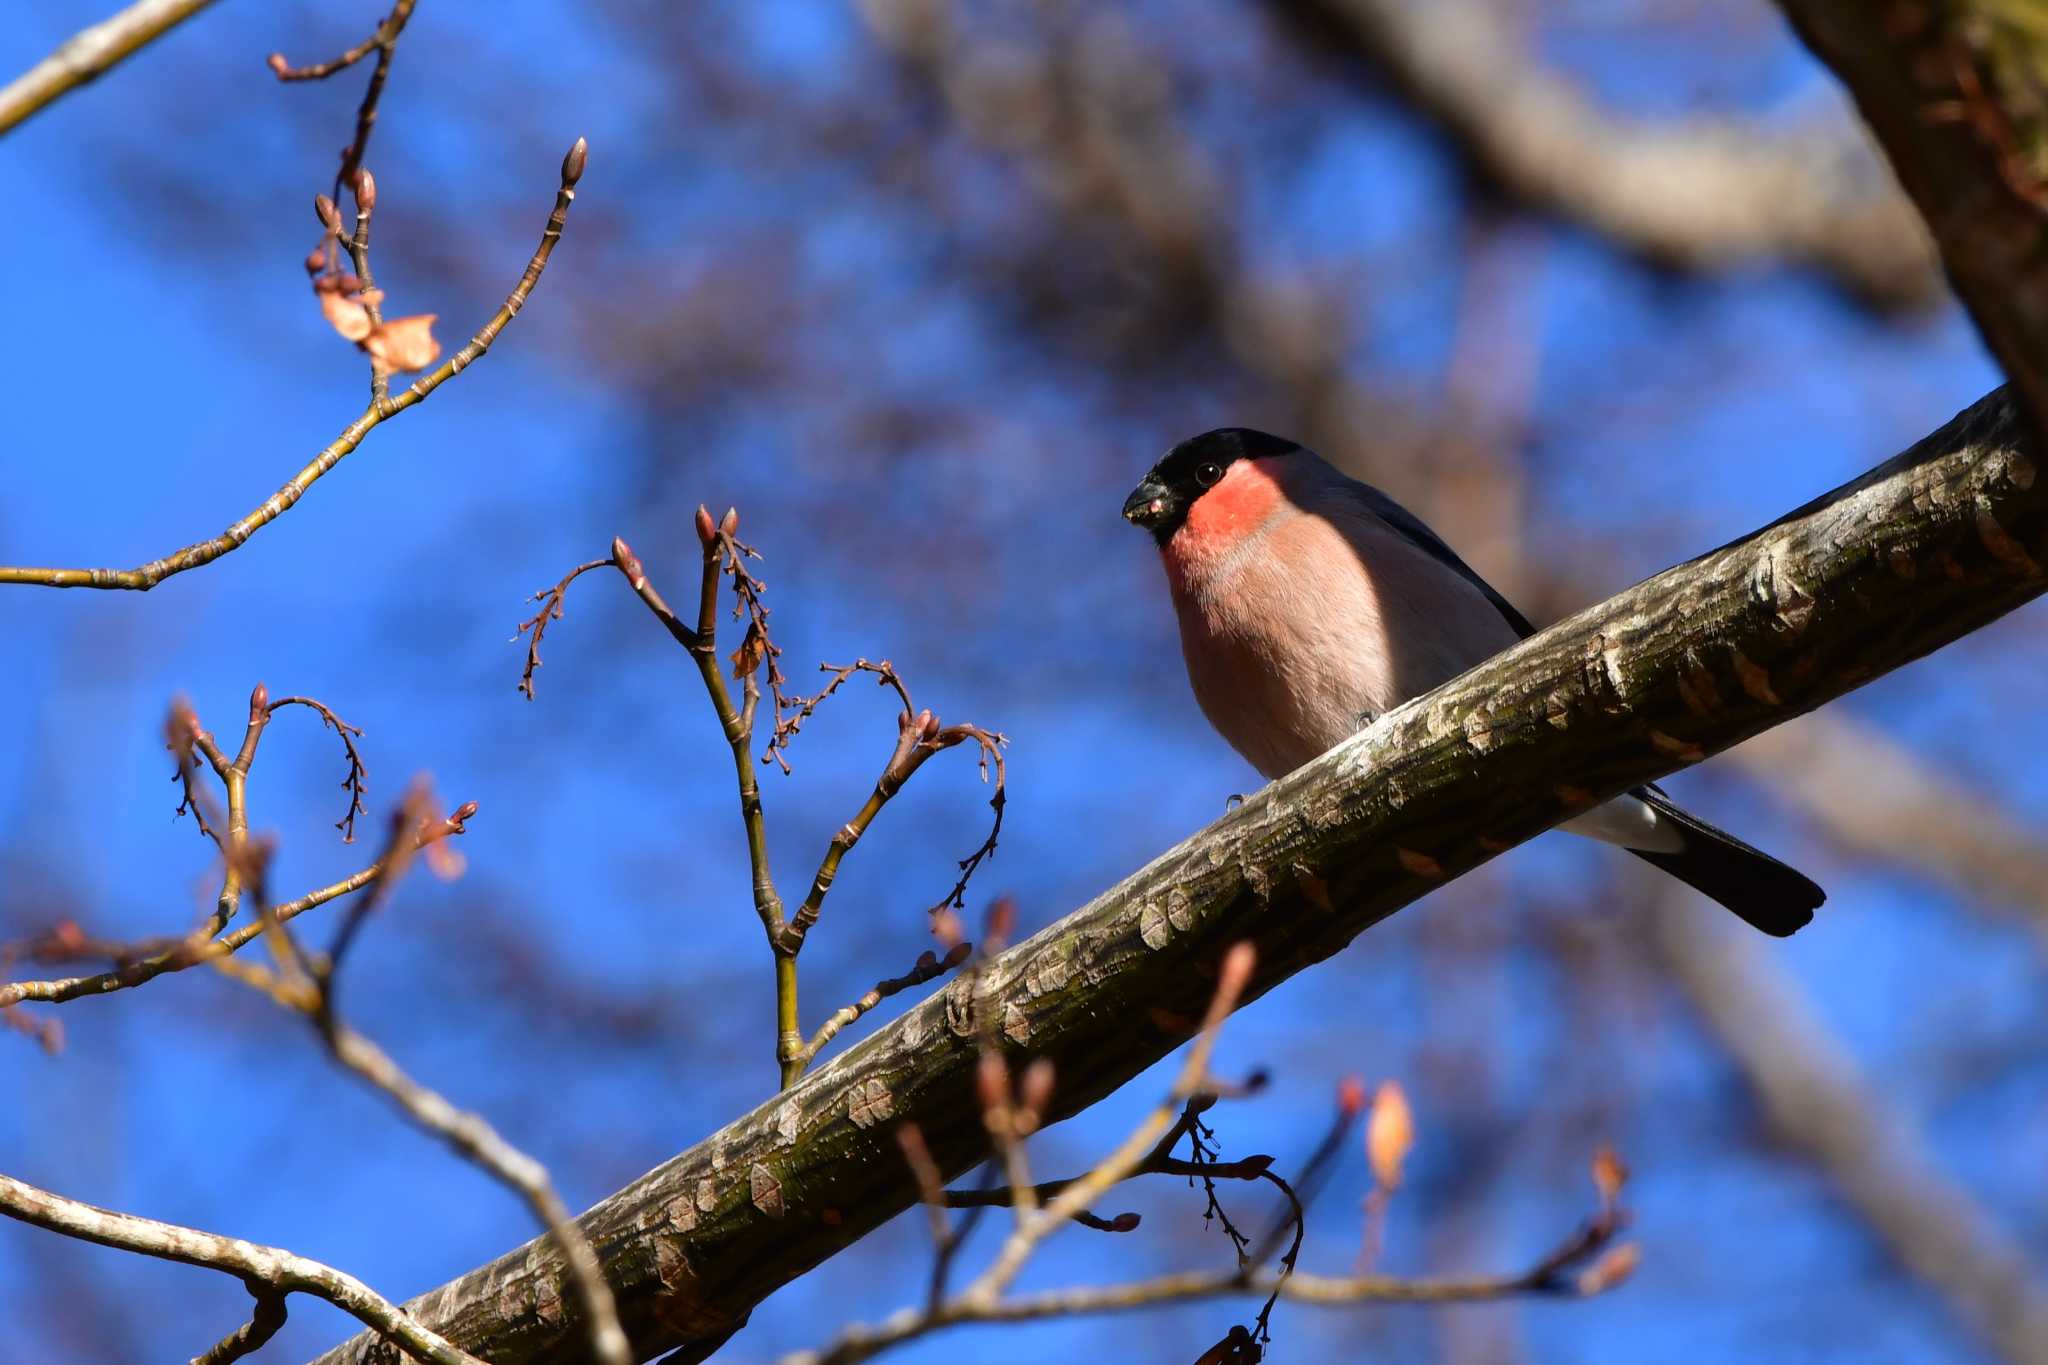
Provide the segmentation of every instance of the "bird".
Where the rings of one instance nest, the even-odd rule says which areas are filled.
[[[1536,627],[1414,515],[1380,490],[1349,477],[1295,441],[1247,428],[1219,428],[1178,443],[1152,467],[1125,501],[1123,517],[1153,535],[1178,621],[1186,671],[1199,706],[1214,729],[1265,778],[1278,778],[1320,755],[1389,711],[1534,633]],[[1785,937],[1808,923],[1826,893],[1805,875],[1675,805],[1659,788],[1646,783],[1564,823],[1563,829],[1619,846],[1698,890],[1767,934]]]

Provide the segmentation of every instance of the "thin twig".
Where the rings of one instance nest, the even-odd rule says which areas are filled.
[[[285,1250],[87,1205],[0,1174],[0,1213],[50,1231],[109,1247],[231,1274],[248,1283],[262,1283],[278,1293],[307,1292],[329,1301],[417,1357],[441,1365],[487,1365],[435,1333],[347,1273]]]
[[[768,854],[766,824],[751,747],[754,683],[751,669],[735,668],[747,685],[745,710],[735,707],[717,655],[715,606],[719,579],[729,560],[753,552],[736,540],[737,512],[729,510],[722,522],[714,524],[707,510],[700,506],[695,520],[703,551],[697,628],[685,624],[647,577],[643,564],[622,538],[613,539],[612,561],[653,615],[694,660],[731,752],[752,877],[753,904],[774,956],[776,983],[775,1055],[784,1088],[801,1076],[804,1041],[799,1025],[795,955],[779,946],[786,920]],[[759,584],[740,568],[734,582],[751,582],[758,602]]]
[[[266,931],[284,946],[277,954],[284,978],[252,981],[281,1004],[308,1014],[334,1061],[391,1098],[413,1121],[518,1193],[555,1238],[581,1304],[597,1359],[604,1365],[632,1365],[631,1349],[618,1319],[616,1303],[595,1253],[554,1187],[545,1166],[507,1142],[479,1113],[462,1110],[406,1074],[377,1044],[344,1024],[336,1007],[338,970],[357,928],[390,894],[409,866],[412,852],[419,847],[410,832],[434,823],[426,810],[431,800],[423,783],[415,783],[395,816],[371,894],[353,905],[324,961],[308,958],[273,912],[260,906],[260,882],[254,882]],[[294,973],[311,988],[309,997],[291,977]]]
[[[361,728],[347,724],[327,705],[311,697],[294,695],[268,703],[266,715],[273,714],[280,708],[291,705],[299,705],[314,710],[328,727],[334,729],[344,746],[348,769],[341,784],[349,798],[344,817],[334,825],[342,834],[344,843],[353,843],[356,818],[365,812],[364,796],[366,789],[367,768],[355,742],[363,733]]]
[[[501,307],[462,348],[396,395],[373,403],[270,498],[214,538],[197,542],[169,555],[128,570],[0,566],[0,582],[51,587],[146,591],[169,577],[200,567],[232,551],[295,504],[319,479],[359,446],[369,432],[386,420],[423,401],[434,390],[484,355],[510,320],[521,310],[539,279],[560,236],[587,158],[587,143],[579,138],[564,160],[555,204],[537,247],[522,276]]]
[[[824,1022],[804,1047],[802,1060],[807,1066],[840,1030],[856,1021],[886,998],[934,979],[959,965],[972,953],[972,944],[959,943],[941,958],[928,950],[921,955],[909,973],[881,981],[872,989],[853,1003],[838,1010]]]
[[[575,567],[551,588],[538,591],[527,601],[541,603],[541,609],[534,616],[519,623],[514,637],[527,636],[527,659],[517,688],[531,701],[534,696],[534,675],[542,663],[539,652],[543,636],[549,623],[562,618],[565,613],[564,600],[567,589],[583,573],[613,564],[613,559],[605,558],[586,562]]]
[[[354,137],[342,153],[332,196],[338,201],[341,187],[349,182],[362,165],[397,42],[418,0],[394,0],[393,9],[379,24],[368,39],[332,60],[294,69],[280,53],[272,53],[267,60],[271,71],[283,82],[323,80],[354,65],[374,50],[379,56],[358,109]]]
[[[286,1295],[258,1282],[244,1282],[255,1300],[250,1321],[192,1360],[191,1365],[223,1365],[244,1358],[268,1342],[287,1321]]]
[[[140,0],[112,17],[75,34],[30,70],[0,89],[0,136],[77,86],[95,78],[210,4],[213,0]]]
[[[151,945],[148,955],[124,962],[113,970],[82,977],[0,983],[0,1011],[22,1002],[55,1003],[136,987],[161,975],[220,960],[238,951],[264,933],[261,923],[251,923],[216,939],[184,937],[165,949]],[[269,916],[286,923],[306,912],[369,887],[381,879],[382,862],[369,865],[346,878],[290,901],[269,907]],[[465,832],[465,821],[477,814],[477,802],[467,802],[442,822],[416,832],[416,849]],[[94,955],[120,957],[118,952]]]

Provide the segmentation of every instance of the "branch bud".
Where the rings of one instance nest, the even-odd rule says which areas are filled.
[[[716,527],[708,509],[701,503],[695,513],[694,521],[696,533],[701,542],[708,546],[716,537]]]
[[[250,711],[252,723],[266,714],[268,710],[269,695],[266,684],[260,681],[255,685],[250,698]]]
[[[1249,940],[1234,944],[1225,955],[1219,973],[1216,993],[1219,1000],[1224,1001],[1226,1010],[1234,1009],[1249,981],[1256,961],[1256,950]]]
[[[580,179],[586,167],[588,150],[587,139],[579,137],[565,156],[561,170],[562,183],[567,187],[574,187]]]
[[[373,175],[366,167],[359,167],[355,174],[352,188],[359,214],[366,216],[374,212],[377,196],[376,185]]]
[[[738,514],[736,508],[729,507],[720,524],[720,530],[727,536],[735,535],[739,524]]]
[[[315,198],[314,206],[316,211],[316,216],[324,228],[331,233],[339,233],[341,226],[338,210],[333,200],[323,193],[318,193]]]
[[[1136,1230],[1141,1222],[1141,1215],[1133,1211],[1127,1211],[1118,1214],[1107,1222],[1107,1230],[1119,1233],[1126,1233]]]
[[[1353,1118],[1363,1111],[1366,1099],[1365,1086],[1362,1078],[1354,1074],[1345,1077],[1338,1083],[1337,1102],[1340,1115],[1347,1119]]]
[[[993,1131],[998,1115],[1006,1114],[1010,1098],[1008,1065],[999,1051],[990,1050],[981,1054],[976,1071],[977,1094],[987,1121]]]
[[[285,76],[289,70],[289,63],[281,52],[272,52],[266,59],[266,64],[273,73],[280,77]]]
[[[638,558],[622,538],[616,537],[612,540],[611,551],[613,563],[637,586],[645,577],[643,568]]]
[[[479,803],[474,800],[463,802],[447,819],[447,823],[456,830],[461,830],[467,820],[474,817],[478,813]]]
[[[1049,1059],[1041,1057],[1033,1061],[1024,1073],[1020,1089],[1021,1106],[1025,1111],[1029,1128],[1035,1129],[1048,1106],[1053,1093],[1054,1079],[1054,1065]]]
[[[314,249],[306,258],[304,264],[306,270],[309,275],[317,275],[326,268],[326,257],[324,251],[320,249]]]
[[[1016,914],[1016,905],[1013,898],[1006,896],[997,899],[988,911],[985,941],[991,945],[991,951],[999,951],[1002,946],[1008,943],[1015,924]]]

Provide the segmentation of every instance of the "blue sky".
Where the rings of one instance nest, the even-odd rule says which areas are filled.
[[[366,732],[373,830],[412,773],[480,806],[459,883],[409,880],[350,961],[350,1012],[404,1062],[549,1164],[570,1203],[595,1200],[757,1102],[771,1087],[768,986],[721,742],[690,666],[609,576],[586,580],[551,633],[536,702],[516,694],[524,597],[624,534],[675,598],[689,593],[693,505],[740,503],[793,677],[857,654],[894,659],[924,705],[1010,734],[1010,819],[974,897],[1015,894],[1026,930],[1047,923],[1212,817],[1251,777],[1193,708],[1149,547],[1115,518],[1124,488],[1173,440],[1224,420],[1269,421],[1205,359],[1133,386],[1114,364],[1050,347],[1020,301],[975,274],[991,241],[1031,231],[1031,182],[949,133],[928,141],[960,214],[937,221],[889,164],[791,137],[836,100],[896,98],[887,64],[846,9],[790,3],[720,10],[721,59],[787,100],[779,124],[677,103],[692,93],[647,11],[506,3],[485,16],[428,3],[401,48],[370,159],[380,179],[378,277],[398,311],[437,311],[451,345],[488,314],[525,260],[569,141],[591,137],[591,171],[547,279],[488,359],[370,438],[286,517],[229,558],[144,594],[1,594],[0,937],[69,916],[112,938],[177,932],[211,893],[209,847],[172,812],[160,722],[174,695],[231,732],[253,683],[320,696]],[[1769,1140],[1736,1072],[1643,957],[1612,858],[1549,836],[1445,890],[1245,1012],[1225,1033],[1222,1070],[1270,1069],[1273,1090],[1226,1113],[1227,1151],[1305,1154],[1344,1074],[1401,1080],[1419,1110],[1414,1180],[1394,1202],[1384,1264],[1401,1271],[1517,1268],[1561,1238],[1590,1205],[1585,1158],[1607,1136],[1631,1159],[1644,1263],[1634,1284],[1599,1301],[1277,1314],[1278,1358],[1975,1361],[1979,1348],[1800,1159]],[[260,58],[338,50],[375,16],[224,4],[0,142],[15,400],[0,451],[0,562],[129,565],[214,532],[266,496],[361,408],[361,360],[319,321],[297,262],[360,83],[278,88]],[[1889,455],[1997,382],[1965,318],[1876,319],[1812,276],[1761,269],[1710,282],[1663,277],[1569,227],[1518,221],[1513,309],[1535,346],[1525,546],[1605,592],[1735,536]],[[0,1169],[82,1199],[297,1249],[405,1297],[528,1237],[517,1202],[330,1070],[311,1034],[233,983],[195,972],[64,1008],[65,1054],[0,1045]],[[2044,1260],[2041,941],[1905,870],[1852,855],[1722,764],[1674,784],[1700,810],[1806,865],[1832,892],[1822,920],[1772,952],[1911,1128],[2036,1265]],[[1296,272],[1352,318],[1357,376],[1429,404],[1454,344],[1469,202],[1436,136],[1381,95],[1315,71],[1280,156],[1249,77],[1272,37],[1182,55],[1189,124],[1239,186],[1229,205],[1257,268]],[[0,1225],[0,1307],[24,1359],[151,1360],[199,1350],[242,1316],[247,1295],[226,1277],[121,1256]],[[810,1024],[925,947],[922,918],[987,814],[969,757],[936,759],[853,854],[804,960]],[[2042,801],[2031,609],[1840,704],[2032,821]],[[1827,108],[1821,78],[1767,19],[1706,45],[1663,40],[1575,10],[1554,51],[1621,107],[1668,115],[1710,98],[1762,112]],[[882,695],[853,685],[798,740],[795,777],[765,779],[779,876],[792,888],[859,800],[894,736]],[[251,784],[255,826],[279,835],[278,886],[313,887],[362,865],[375,843],[339,844],[339,749],[303,714],[274,725]],[[906,1302],[923,1276],[923,1222],[908,1218],[765,1303],[720,1359],[763,1361]],[[1240,1313],[1214,1305],[933,1340],[897,1358],[1039,1359],[1051,1351],[1191,1360]],[[1226,1260],[1180,1188],[1133,1190],[1147,1226],[1129,1238],[1065,1235],[1025,1274],[1026,1289]],[[1166,1083],[1156,1071],[1039,1140],[1040,1170],[1071,1171],[1114,1142]],[[1365,1167],[1352,1151],[1317,1206],[1304,1265],[1339,1272],[1356,1256]],[[46,3],[0,35],[0,68],[22,68],[103,6]],[[301,1299],[266,1361],[306,1357],[349,1329],[333,1310]],[[851,433],[883,405],[930,422],[895,447]],[[1249,6],[1203,2],[1193,33],[1246,30]]]

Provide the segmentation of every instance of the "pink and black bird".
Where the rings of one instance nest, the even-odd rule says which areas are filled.
[[[1437,686],[1529,635],[1536,629],[1422,522],[1379,490],[1349,478],[1295,442],[1249,429],[1224,428],[1181,442],[1153,467],[1128,498],[1122,515],[1154,536],[1164,563],[1192,689],[1211,725],[1265,778],[1277,778],[1332,748],[1384,712]],[[1766,933],[1786,936],[1809,922],[1825,893],[1806,876],[1675,806],[1657,787],[1644,785],[1563,824],[1563,829],[1620,846],[1690,885]]]

